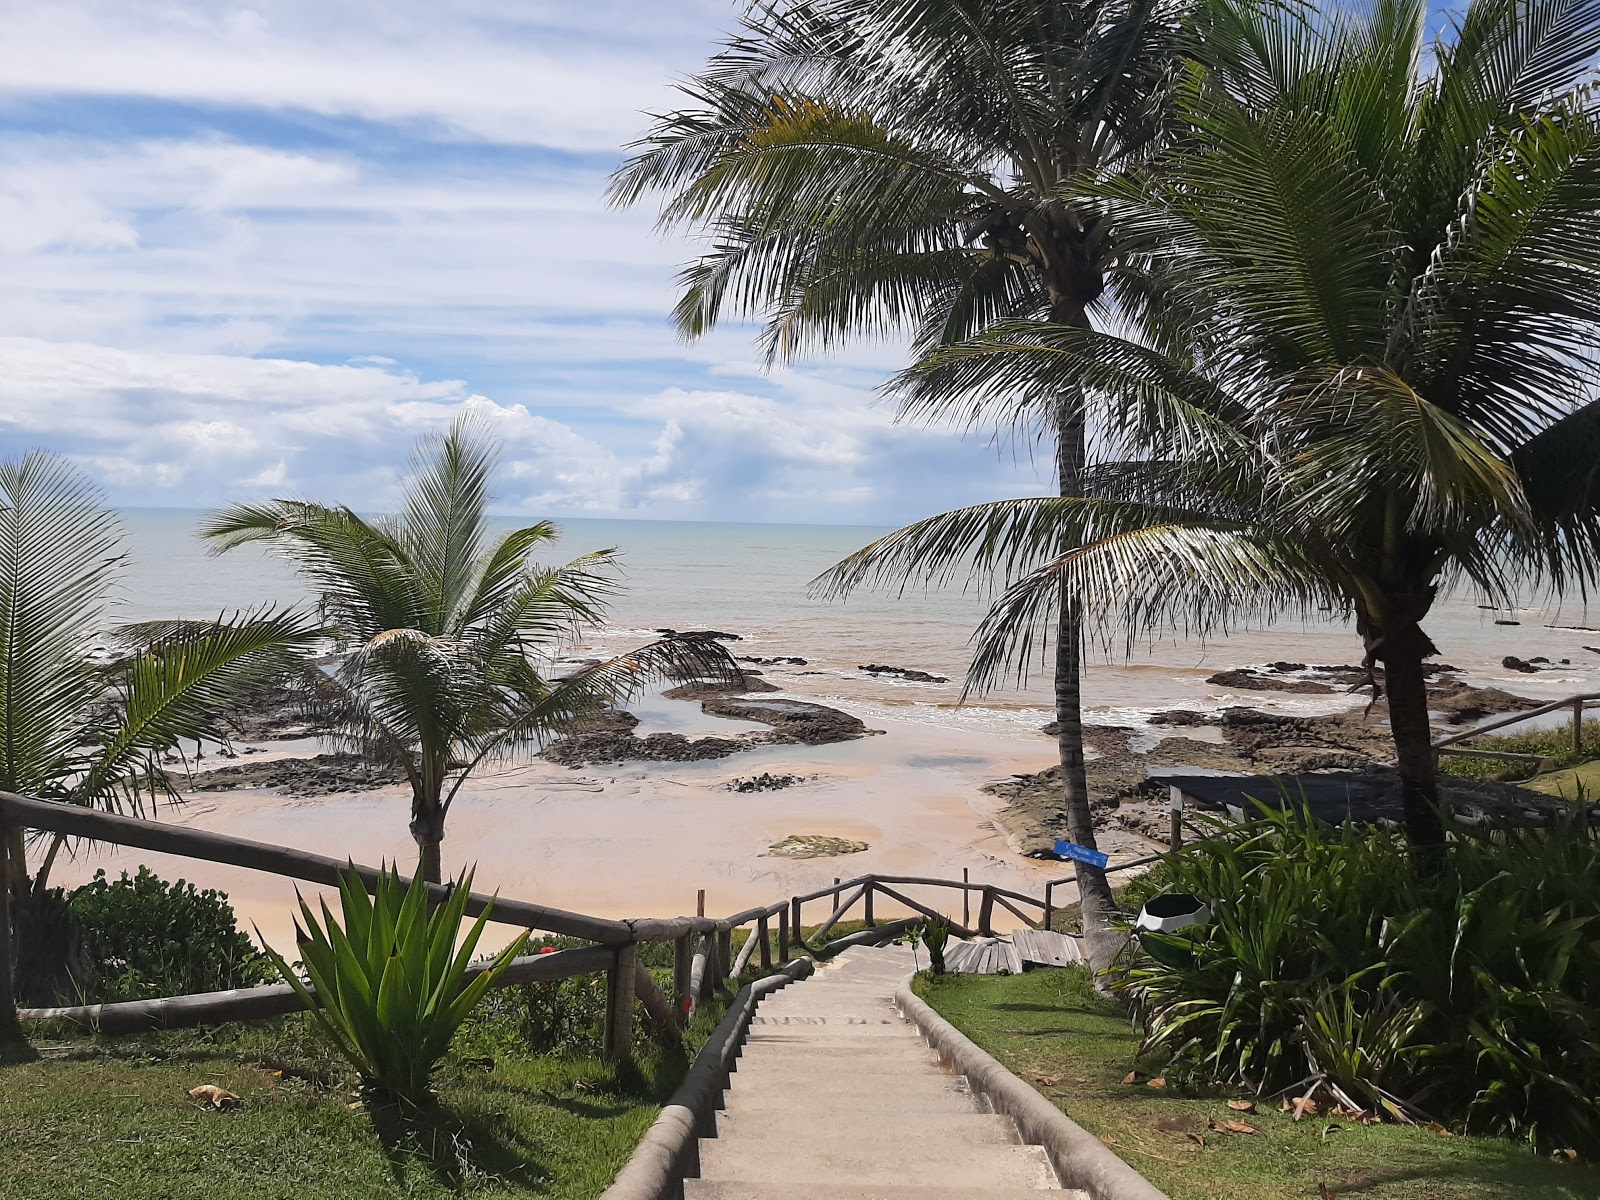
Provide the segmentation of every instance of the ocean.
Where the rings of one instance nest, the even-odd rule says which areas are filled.
[[[771,681],[798,695],[840,702],[864,718],[881,711],[964,729],[1024,732],[1049,719],[1048,671],[1035,670],[1029,680],[959,705],[971,634],[985,611],[985,597],[976,587],[863,592],[833,603],[811,597],[807,584],[830,565],[888,530],[869,527],[568,519],[553,557],[563,559],[611,546],[621,551],[624,588],[604,625],[568,648],[573,655],[618,652],[653,636],[656,629],[713,629],[738,634],[737,655],[803,657],[806,664],[762,667]],[[1359,699],[1230,689],[1205,682],[1217,671],[1284,660],[1320,664],[1356,662],[1362,649],[1350,626],[1330,617],[1238,630],[1200,640],[1158,631],[1142,641],[1130,657],[1121,652],[1126,638],[1109,639],[1115,651],[1092,657],[1083,680],[1086,718],[1095,723],[1136,725],[1153,712],[1175,707],[1204,709],[1239,703],[1306,714],[1353,706]],[[202,513],[175,509],[125,509],[130,556],[114,618],[128,622],[164,617],[203,618],[243,608],[308,602],[308,591],[288,565],[253,547],[213,557],[193,534]],[[1570,602],[1533,603],[1503,613],[1484,609],[1469,595],[1442,599],[1427,625],[1445,661],[1463,669],[1468,680],[1543,699],[1599,688],[1600,607]],[[684,712],[697,706],[644,702],[647,726],[697,732],[703,719]],[[949,678],[948,684],[911,682],[859,670],[870,663],[903,667]],[[1552,668],[1531,676],[1501,666],[1507,656],[1550,659]]]

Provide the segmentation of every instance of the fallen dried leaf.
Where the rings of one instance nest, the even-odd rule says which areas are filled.
[[[1137,1082],[1137,1072],[1131,1071],[1123,1078],[1123,1084],[1133,1084]]]
[[[1120,1144],[1116,1138],[1105,1135],[1101,1135],[1099,1140],[1108,1145],[1116,1145]]]
[[[1253,1101],[1235,1099],[1227,1101],[1228,1107],[1235,1111],[1243,1113],[1254,1113],[1256,1110],[1256,1105]]]
[[[1558,1162],[1571,1162],[1576,1161],[1578,1157],[1577,1152],[1573,1149],[1557,1149],[1552,1152],[1551,1158]]]
[[[1146,1086],[1150,1088],[1163,1089],[1167,1087],[1166,1080],[1162,1077],[1157,1077],[1149,1080]]]
[[[221,1111],[240,1106],[243,1102],[238,1096],[214,1084],[204,1084],[191,1089],[188,1094],[193,1099],[210,1105],[213,1109]]]
[[[1220,1122],[1210,1117],[1207,1122],[1208,1128],[1214,1131],[1244,1134],[1258,1134],[1262,1131],[1245,1121],[1232,1119]]]
[[[1307,1116],[1317,1116],[1320,1110],[1316,1101],[1308,1096],[1294,1098],[1291,1105],[1294,1116],[1294,1120],[1298,1121]]]
[[[1198,1132],[1191,1131],[1185,1135],[1191,1140],[1195,1142],[1203,1149],[1206,1145],[1206,1141],[1204,1135]]]
[[[1318,1194],[1319,1200],[1338,1200],[1337,1196],[1328,1188],[1326,1184],[1318,1182]]]
[[[1044,1086],[1052,1086],[1059,1082],[1059,1076],[1040,1073],[1030,1073],[1033,1080],[1038,1083]]]
[[[1434,1122],[1430,1122],[1423,1126],[1426,1129],[1441,1137],[1448,1137],[1453,1136],[1450,1130],[1440,1123]]]
[[[1336,1124],[1330,1123],[1323,1128],[1320,1134],[1320,1140],[1326,1141],[1330,1135],[1341,1131],[1343,1127]]]

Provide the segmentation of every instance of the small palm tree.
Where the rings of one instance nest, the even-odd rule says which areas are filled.
[[[1211,628],[1234,617],[1337,606],[1354,615],[1373,682],[1386,695],[1410,838],[1423,849],[1442,845],[1423,662],[1437,651],[1422,625],[1441,590],[1468,585],[1500,604],[1526,587],[1592,585],[1600,568],[1600,196],[1600,116],[1591,82],[1600,9],[1595,0],[1475,0],[1455,28],[1427,46],[1425,0],[1378,0],[1365,12],[1212,0],[1205,13],[1202,58],[1182,97],[1189,134],[1142,189],[1114,179],[1086,188],[1119,227],[1139,230],[1183,283],[1168,344],[1036,324],[1004,327],[936,353],[899,382],[922,402],[1000,403],[1025,392],[1045,406],[1061,387],[1088,388],[1107,398],[1107,432],[1134,453],[1095,465],[1073,498],[1013,501],[955,512],[906,528],[836,569],[837,579],[979,561],[1016,581],[989,615],[972,677],[979,685],[1023,659],[1066,585],[1105,619],[1135,631],[1160,622]]]
[[[0,789],[34,798],[143,815],[157,799],[176,797],[175,782],[161,764],[162,756],[186,743],[225,741],[224,714],[266,677],[298,669],[301,654],[320,636],[319,624],[305,613],[267,612],[211,622],[165,622],[113,631],[108,622],[125,553],[120,521],[91,483],[68,464],[47,454],[36,452],[0,464]],[[0,886],[8,887],[17,914],[44,902],[51,870],[65,839],[51,840],[30,881],[23,830],[9,827],[0,841]],[[33,948],[21,946],[18,959],[32,960]]]
[[[202,531],[219,553],[246,543],[266,543],[298,566],[317,590],[332,631],[348,650],[336,670],[319,680],[313,700],[355,749],[402,767],[412,790],[411,830],[427,881],[441,882],[441,848],[447,815],[466,781],[478,765],[517,754],[632,695],[653,677],[741,679],[737,666],[717,641],[689,636],[668,637],[557,680],[547,678],[548,658],[576,629],[599,622],[616,584],[605,573],[616,552],[599,550],[556,568],[539,568],[531,555],[560,536],[553,523],[540,522],[493,537],[486,511],[496,445],[480,425],[462,417],[442,437],[423,442],[413,462],[414,472],[399,516],[371,521],[344,507],[288,499],[229,508],[207,519]]]
[[[677,320],[685,335],[700,336],[726,314],[760,319],[769,358],[789,356],[855,336],[911,330],[919,354],[1021,316],[1084,329],[1110,306],[1136,320],[1160,286],[1155,276],[1122,269],[1130,241],[1072,195],[1084,175],[1135,167],[1163,142],[1185,0],[1093,0],[1071,4],[1021,0],[797,0],[751,6],[742,29],[684,90],[691,107],[660,117],[614,180],[613,196],[626,204],[653,190],[669,194],[662,221],[703,230],[710,247],[683,272]],[[1073,841],[1094,848],[1081,729],[1081,611],[1070,595],[1059,609],[1054,672],[1058,744],[1065,781],[1063,800]],[[1068,384],[1045,410],[1021,410],[1056,443],[1060,493],[1076,494],[1085,459],[1086,394]],[[1077,866],[1088,929],[1097,931],[1113,900],[1101,870]],[[927,392],[909,396],[904,416],[974,423],[981,414]]]

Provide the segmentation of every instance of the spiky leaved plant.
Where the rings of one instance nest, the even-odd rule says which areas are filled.
[[[469,974],[469,968],[493,904],[478,916],[458,944],[458,935],[471,889],[472,872],[466,872],[451,885],[447,899],[429,909],[429,889],[421,864],[408,884],[395,869],[384,867],[370,893],[353,868],[340,878],[342,925],[322,901],[320,923],[302,897],[296,944],[307,977],[303,980],[283,956],[262,941],[268,957],[306,1004],[319,1028],[359,1073],[367,1090],[416,1108],[431,1100],[431,1074],[465,1017],[527,943],[527,931]]]

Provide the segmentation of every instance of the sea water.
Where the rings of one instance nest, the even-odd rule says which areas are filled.
[[[973,634],[993,594],[978,580],[929,587],[919,580],[830,600],[815,594],[812,582],[829,567],[888,531],[872,527],[574,519],[559,521],[563,538],[542,557],[553,564],[600,548],[618,550],[617,592],[604,625],[580,637],[567,650],[578,656],[621,652],[666,630],[720,630],[740,637],[728,646],[739,656],[805,658],[805,665],[761,666],[769,680],[791,694],[841,702],[863,717],[879,710],[962,728],[1007,732],[1036,729],[1050,707],[1048,664],[1033,662],[1026,679],[960,703]],[[1104,724],[1137,724],[1155,710],[1247,704],[1283,712],[1320,713],[1359,703],[1359,698],[1228,689],[1205,681],[1218,671],[1279,661],[1337,665],[1359,661],[1362,646],[1349,623],[1331,613],[1198,637],[1157,629],[1134,640],[1115,630],[1093,646],[1083,685],[1086,718]],[[163,617],[206,618],[241,609],[310,603],[309,589],[288,564],[253,546],[214,556],[194,535],[203,513],[172,509],[130,509],[123,512],[129,552],[114,616],[125,623]],[[1599,688],[1600,606],[1533,598],[1509,612],[1481,608],[1473,595],[1442,598],[1426,624],[1444,661],[1463,669],[1469,681],[1546,699]],[[912,682],[859,669],[877,663],[948,677],[945,684]],[[1531,676],[1502,666],[1506,657],[1551,659],[1551,667]]]

